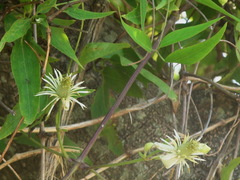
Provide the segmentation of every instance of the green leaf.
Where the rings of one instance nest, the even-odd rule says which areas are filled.
[[[62,19],[58,18],[54,18],[52,22],[57,25],[65,26],[69,26],[76,22],[77,21],[72,19],[70,20]]]
[[[110,124],[108,124],[104,129],[102,133],[101,132],[101,136],[105,137],[103,138],[106,139],[108,143],[108,147],[114,154],[118,156],[124,153],[123,149],[123,145],[117,133],[117,131],[116,131],[114,126]]]
[[[131,46],[127,43],[111,43],[99,42],[97,43],[90,43],[85,46],[82,51],[79,58],[79,62],[83,65],[85,65],[90,62],[97,59],[111,54],[121,49],[125,48],[129,48]]]
[[[103,73],[104,81],[108,88],[113,90],[118,93],[121,93],[122,89],[123,89],[134,72],[133,71],[131,67],[124,67],[119,64],[120,65],[114,65],[110,67],[106,67],[103,71]],[[133,83],[127,94],[129,96],[138,97],[138,98],[142,97],[142,92],[140,88],[138,87],[136,83]]]
[[[219,32],[209,39],[201,43],[188,47],[176,51],[170,54],[165,60],[167,62],[174,62],[178,63],[187,64],[188,65],[193,64],[201,60],[211,52],[214,47],[218,44],[222,37],[226,29],[227,25],[226,23],[219,31]]]
[[[56,0],[46,0],[44,3],[40,4],[37,8],[37,13],[46,13],[50,11],[50,9],[56,6]]]
[[[140,12],[141,26],[143,32],[145,28],[145,22],[147,10],[147,0],[140,0]]]
[[[22,135],[15,137],[14,140],[16,143],[29,146],[36,148],[39,148],[39,146],[30,139],[29,138],[28,136],[22,134]],[[37,134],[31,134],[31,138],[40,143],[41,143],[39,137],[38,138]]]
[[[66,9],[64,12],[68,14],[70,16],[76,19],[80,20],[93,19],[97,19],[105,17],[110,15],[114,13],[115,11],[104,12],[102,13],[88,11],[76,8],[77,7],[73,7]]]
[[[62,28],[51,27],[51,35],[52,33],[51,45],[52,45],[57,49],[72,59],[79,65],[81,66],[81,65],[78,60],[77,56],[76,56],[74,51],[71,45],[67,36]]]
[[[156,10],[158,10],[162,8],[167,5],[167,1],[169,0],[161,0],[161,2],[156,6]]]
[[[167,94],[170,99],[175,100],[176,100],[177,97],[174,91],[170,89],[170,87],[158,77],[153,74],[147,70],[146,69],[142,69],[140,72],[140,74],[151,82],[157,85],[160,89],[162,91],[166,94]],[[122,65],[126,64],[130,64],[132,63],[129,59],[128,61],[125,57],[125,59],[121,59],[121,63]],[[135,69],[138,67],[135,65],[131,66]]]
[[[230,162],[226,167],[222,168],[221,175],[220,173],[221,179],[222,180],[228,180],[230,179],[230,175],[237,166],[240,165],[240,157],[238,157],[234,159],[230,161]]]
[[[111,104],[109,90],[104,83],[97,89],[93,104],[91,106],[91,117],[94,118],[96,118],[105,115],[108,111]]]
[[[213,2],[214,1],[208,0],[195,0],[199,3],[202,4],[211,8],[231,18],[237,21],[238,22],[240,22],[240,19],[236,17],[229,13],[225,10]]]
[[[223,18],[221,17],[222,18],[218,18],[199,25],[188,27],[174,31],[166,35],[161,42],[160,47],[160,48],[176,43],[187,39],[190,38],[206,29],[210,26],[215,23],[221,19]]]
[[[132,39],[139,45],[144,49],[149,52],[152,50],[152,44],[150,39],[144,32],[140,30],[130,26],[127,24],[121,19],[121,22],[124,28]]]
[[[28,30],[30,27],[30,19],[19,19],[15,21],[11,27],[4,35],[0,42],[0,52],[1,52],[6,42],[12,42],[16,40],[25,35]]]
[[[34,96],[39,92],[40,88],[40,67],[39,62],[35,54],[29,46],[24,42],[20,40],[19,40],[15,42],[12,52],[11,57],[11,63],[13,75],[17,85],[19,94],[19,98],[20,108],[22,116],[24,116],[24,122],[27,124],[31,124],[35,119],[36,115],[38,111],[39,101],[39,97]]]
[[[7,115],[6,120],[3,125],[1,129],[0,130],[0,140],[4,139],[5,138],[14,132],[18,124],[22,117],[20,110],[19,104],[18,104],[12,109],[15,111],[15,115],[9,114]],[[19,129],[20,130],[28,126],[24,123],[22,123]]]
[[[128,20],[135,24],[140,25],[141,24],[140,13],[140,8],[138,5],[137,7],[132,10],[132,11],[127,14],[122,16],[123,17]]]

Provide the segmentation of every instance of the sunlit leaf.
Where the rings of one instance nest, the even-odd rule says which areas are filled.
[[[227,16],[228,16],[233,19],[237,21],[238,22],[240,22],[240,19],[236,17],[229,13],[221,7],[219,6],[211,0],[195,0],[199,3],[202,4],[211,8]]]
[[[135,24],[140,25],[141,24],[140,13],[140,7],[138,6],[135,8],[130,12],[129,13],[122,16],[123,17],[128,20]]]
[[[30,47],[24,42],[20,40],[19,40],[15,42],[12,52],[11,57],[11,62],[13,75],[17,85],[19,94],[19,100],[20,108],[22,116],[24,116],[24,122],[27,124],[31,124],[35,119],[36,115],[38,111],[39,101],[39,97],[34,96],[39,92],[40,88],[40,68],[39,61],[37,57]]]
[[[166,35],[161,42],[160,47],[164,47],[190,38],[206,29],[221,19],[223,18],[221,17],[222,18],[218,18],[199,25],[188,27],[182,29],[176,30]]]
[[[149,52],[152,50],[152,44],[150,38],[142,31],[136,28],[132,27],[127,24],[121,19],[122,24],[124,28],[132,39],[139,45],[144,49]]]
[[[209,39],[201,43],[175,51],[168,56],[166,57],[165,61],[168,62],[173,62],[185,64],[193,64],[201,60],[212,51],[212,50],[219,42],[223,36],[224,33],[226,29],[227,24],[225,24],[219,31],[219,32]]]
[[[229,180],[230,178],[230,176],[234,169],[239,165],[240,165],[240,157],[238,157],[234,159],[230,161],[230,162],[226,167],[222,168],[221,174],[220,177],[221,175],[221,180]]]
[[[97,12],[93,12],[84,10],[74,7],[70,8],[67,8],[64,12],[68,14],[70,16],[76,19],[80,20],[93,19],[97,19],[105,17],[110,15],[114,13],[114,11],[104,12],[101,13]]]
[[[51,33],[52,35],[51,44],[57,49],[72,59],[79,65],[81,66],[81,65],[78,60],[77,55],[76,57],[75,52],[72,47],[67,36],[62,28],[51,27]]]

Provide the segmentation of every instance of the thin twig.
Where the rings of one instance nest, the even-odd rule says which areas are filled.
[[[77,1],[76,1],[68,3],[65,5],[59,10],[50,16],[48,18],[49,21],[51,22],[54,18],[60,14],[66,9],[69,7],[71,7],[73,5],[85,2],[88,0],[79,0]]]
[[[11,109],[0,100],[0,105],[6,110],[14,116],[16,115],[15,111],[14,111]]]
[[[205,134],[219,127],[224,126],[233,121],[237,118],[237,115],[235,115],[231,117],[220,121],[217,123],[210,126],[205,130]],[[194,139],[200,136],[202,132],[203,131],[199,131],[195,133],[190,136],[190,138],[193,138]],[[180,133],[182,137],[185,135]]]
[[[22,179],[14,169],[11,165],[8,165],[8,166],[10,169],[19,180],[23,180]],[[3,157],[3,161],[5,164],[6,161]]]
[[[50,27],[47,27],[47,48],[45,62],[44,60],[44,65],[42,71],[42,77],[44,77],[44,75],[45,75],[48,62],[50,50],[51,36],[51,31]]]
[[[151,52],[146,53],[145,59],[141,62],[129,80],[117,99],[115,103],[111,108],[103,120],[101,124],[86,147],[85,148],[82,153],[76,160],[76,162],[67,174],[67,175],[63,177],[63,180],[65,180],[72,176],[72,175],[83,162],[84,159],[87,155],[91,149],[98,137],[101,132],[105,126],[109,119],[110,119],[114,112],[120,104],[127,93],[129,89],[142,69],[151,57],[154,52],[158,48],[162,38],[163,38],[164,33],[170,29],[165,29],[165,27],[158,39],[154,44]],[[173,16],[173,19],[175,19],[175,13]],[[170,21],[169,22],[173,23],[176,21]],[[171,27],[169,23],[167,27]]]
[[[150,99],[145,102],[142,102],[132,106],[132,107],[121,110],[113,114],[111,118],[116,118],[122,116],[131,112],[138,111],[146,108],[152,105],[160,102],[166,99],[167,99],[167,95],[163,95],[163,96]],[[83,128],[91,126],[97,124],[101,123],[104,117],[104,116],[90,120],[87,120],[83,122],[68,125],[64,125],[60,127],[61,129],[65,131],[69,131]],[[45,127],[45,132],[49,133],[56,132],[56,128],[55,126],[53,127]],[[32,130],[31,129],[31,133],[38,133],[40,132],[40,128],[37,127]],[[29,128],[25,128],[21,131],[25,132],[29,132]]]
[[[228,86],[217,83],[214,83],[225,89],[230,91],[234,91],[239,92],[240,91],[240,87]],[[186,76],[187,80],[194,81],[204,82],[205,83],[210,83],[200,78],[194,77],[192,77],[188,76],[187,78]]]
[[[35,149],[37,150],[33,150],[22,153],[18,153],[13,156],[8,160],[4,163],[0,164],[0,170],[11,164],[20,160],[24,159],[37,155],[41,154],[42,150],[43,149]],[[78,152],[80,151],[72,148],[66,148],[65,150],[68,152]],[[59,147],[49,147],[49,149],[54,150],[59,152],[61,151]]]
[[[129,155],[131,155],[131,156],[144,151],[144,148],[142,147],[131,151],[129,151],[129,152],[122,155],[115,159],[109,163],[107,164],[113,164],[118,163],[122,161],[127,158],[129,158]],[[96,175],[97,174],[91,173],[89,174],[80,180],[86,180],[90,179]],[[110,167],[105,167],[101,168],[99,168],[99,169],[95,171],[98,173],[100,173],[108,169]]]
[[[201,79],[214,86],[221,91],[227,95],[235,100],[238,100],[239,98],[239,96],[234,94],[223,88],[223,87],[207,78],[198,76],[198,75],[193,74],[185,72],[181,72],[182,75],[185,76],[189,76]]]
[[[200,140],[202,138],[205,131],[209,125],[210,121],[212,117],[213,107],[213,96],[211,88],[210,91],[210,107],[208,119],[204,129],[203,129],[201,134],[199,138],[197,139]]]
[[[1,156],[0,157],[0,162],[1,164],[2,160],[7,152],[15,136],[18,131],[18,130],[20,127],[20,126],[22,123],[24,119],[24,117],[22,117],[19,122],[17,126],[10,139],[7,144],[7,145],[4,150]]]

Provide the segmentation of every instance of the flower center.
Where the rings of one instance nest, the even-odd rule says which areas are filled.
[[[58,96],[62,99],[64,98],[66,99],[69,95],[72,84],[71,78],[68,76],[66,77],[64,77],[60,83],[60,84],[57,89],[56,92]]]
[[[177,152],[180,157],[185,158],[190,156],[194,153],[195,153],[198,148],[199,142],[195,140],[190,140],[184,143],[179,146]]]

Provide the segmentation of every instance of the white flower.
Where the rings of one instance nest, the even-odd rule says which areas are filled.
[[[178,175],[179,178],[181,172],[183,172],[183,166],[187,166],[188,170],[190,169],[188,164],[186,160],[188,160],[192,162],[197,163],[197,161],[205,161],[205,160],[198,157],[199,155],[203,155],[208,153],[209,152],[211,148],[205,144],[201,143],[196,140],[190,139],[190,137],[189,136],[185,136],[182,143],[181,139],[178,133],[174,130],[175,135],[174,136],[175,139],[170,138],[172,137],[167,136],[169,140],[169,142],[163,139],[161,140],[165,143],[161,143],[155,142],[154,145],[155,147],[162,151],[164,151],[164,153],[158,156],[161,160],[164,165],[167,169],[171,168],[174,165],[180,165]]]
[[[74,85],[74,79],[75,79],[77,75],[68,74],[64,77],[59,70],[54,69],[54,72],[56,77],[54,78],[51,74],[47,75],[42,79],[48,84],[44,87],[46,90],[40,92],[35,96],[47,95],[55,97],[46,105],[46,107],[42,110],[44,110],[51,105],[52,105],[48,113],[47,117],[49,116],[53,108],[58,101],[61,100],[63,108],[63,109],[67,111],[72,103],[75,102],[80,105],[82,109],[86,108],[86,107],[83,103],[79,102],[76,98],[81,96],[82,93],[86,94],[91,92],[87,90],[82,90],[86,88],[84,87],[80,87],[80,86],[83,82],[83,81],[78,83]]]

